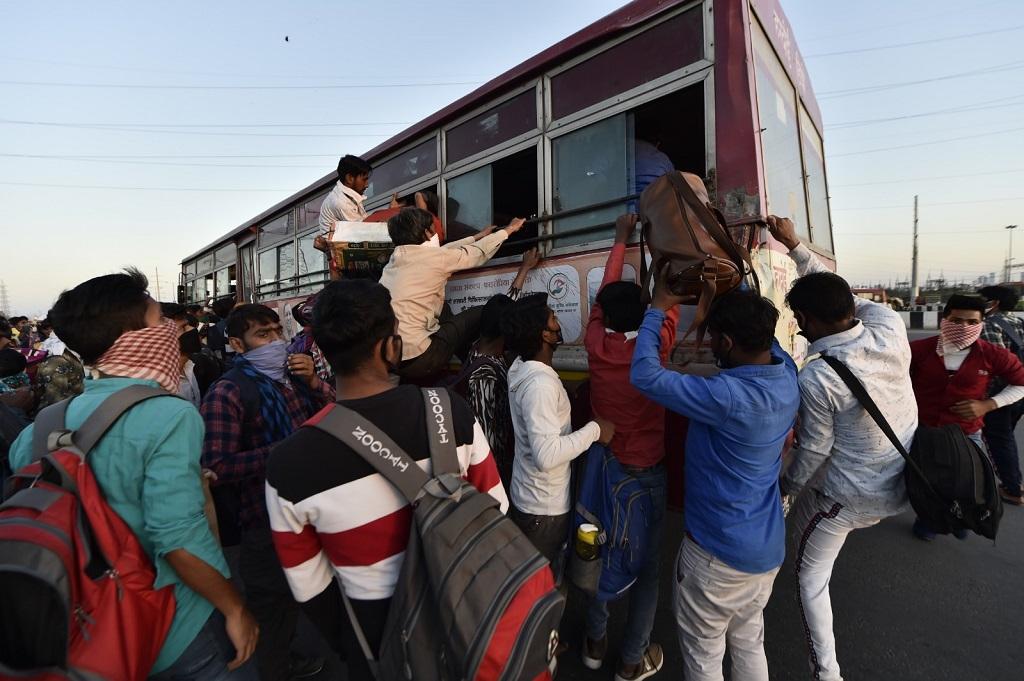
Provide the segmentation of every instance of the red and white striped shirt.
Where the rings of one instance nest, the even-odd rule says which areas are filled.
[[[337,574],[348,597],[362,601],[391,598],[403,563],[413,511],[400,492],[344,443],[316,428],[303,427],[275,447],[267,463],[266,499],[275,546],[293,594],[299,602],[307,602],[325,590]],[[428,434],[421,392],[416,386],[402,386],[368,398],[340,402],[374,423],[426,471],[430,471]],[[452,420],[462,476],[482,492],[488,492],[500,502],[503,513],[509,505],[487,439],[465,401],[452,394]],[[306,423],[314,424],[323,411]]]

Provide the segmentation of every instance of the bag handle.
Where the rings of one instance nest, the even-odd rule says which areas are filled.
[[[121,416],[135,405],[152,398],[166,396],[177,397],[160,388],[139,384],[134,384],[119,390],[104,400],[89,416],[79,429],[73,432],[66,429],[66,411],[73,397],[45,408],[38,416],[33,434],[33,460],[38,461],[50,452],[67,445],[74,446],[84,458]]]
[[[855,397],[905,460],[907,464],[920,478],[929,492],[937,498],[942,499],[932,487],[923,471],[911,457],[876,404],[870,396],[862,382],[855,376],[846,364],[834,357],[823,354],[819,357],[835,371],[851,391]]]

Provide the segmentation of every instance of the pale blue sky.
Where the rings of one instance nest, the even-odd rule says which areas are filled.
[[[4,248],[0,277],[6,282],[13,312],[42,315],[60,290],[92,276],[134,263],[152,276],[158,267],[162,297],[171,299],[180,259],[332,169],[340,153],[361,152],[622,4],[613,0],[378,2],[180,2],[170,3],[0,2],[0,231]],[[1024,224],[1024,116],[1024,63],[1018,47],[1024,39],[1024,3],[1014,0],[860,1],[782,0],[823,110],[839,271],[853,281],[906,277],[909,270],[912,195],[921,194],[921,273],[971,278],[1000,268],[1008,249],[1004,224]],[[825,93],[987,70],[979,74],[844,96]],[[965,106],[974,110],[847,127],[843,123],[930,113]],[[881,50],[875,47],[992,31],[984,35]],[[404,85],[384,88],[311,87],[355,84]],[[69,156],[106,158],[114,162],[68,160]],[[812,55],[864,49],[871,51],[818,57]],[[207,90],[137,86],[208,86]],[[1024,230],[1020,230],[1018,253],[1024,259]],[[277,89],[243,89],[251,85],[282,86]],[[134,87],[91,87],[115,83]]]

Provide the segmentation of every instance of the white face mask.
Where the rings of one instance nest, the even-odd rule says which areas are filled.
[[[424,244],[434,247],[440,247],[440,242],[439,237],[436,233],[430,237],[430,239]]]

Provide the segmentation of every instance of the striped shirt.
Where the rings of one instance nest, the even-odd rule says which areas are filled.
[[[347,595],[355,600],[378,600],[392,597],[402,564],[412,519],[412,509],[401,494],[353,450],[335,438],[315,428],[305,426],[274,448],[267,465],[266,499],[276,549],[295,599],[304,603],[324,592],[337,574]],[[341,402],[381,428],[425,470],[430,471],[428,434],[421,391],[416,387],[406,385],[366,398]],[[486,438],[465,401],[452,394],[452,417],[462,476],[481,491],[486,491],[500,501],[503,512],[509,504]],[[316,415],[307,425],[316,423]]]

